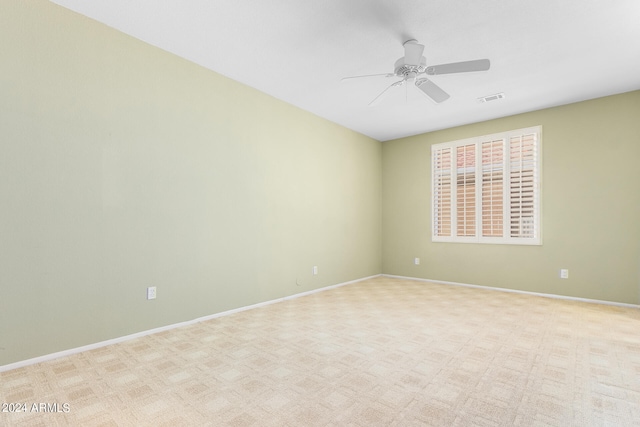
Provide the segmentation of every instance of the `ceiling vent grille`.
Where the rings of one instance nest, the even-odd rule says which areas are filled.
[[[498,94],[494,94],[478,98],[479,102],[484,103],[497,100],[504,99],[505,96],[504,93],[496,93]]]

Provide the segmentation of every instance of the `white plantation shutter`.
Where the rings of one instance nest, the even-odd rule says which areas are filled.
[[[434,151],[432,169],[433,173],[434,193],[434,210],[433,235],[440,237],[451,236],[452,226],[452,181],[451,177],[452,157],[452,149],[449,147]]]
[[[509,194],[510,214],[510,237],[534,238],[536,229],[537,191],[536,157],[536,133],[510,136],[510,190]]]
[[[481,142],[482,158],[482,191],[481,195],[482,199],[481,211],[482,225],[482,237],[502,237],[504,233],[504,145],[504,139],[490,139]]]
[[[541,244],[540,220],[540,142],[541,126],[476,138],[432,145],[432,195],[433,241],[521,244]]]
[[[476,152],[476,148],[475,144],[469,144],[456,147],[456,235],[462,237],[475,236],[476,230],[475,222],[476,218],[476,186],[475,180],[476,172],[475,168]]]

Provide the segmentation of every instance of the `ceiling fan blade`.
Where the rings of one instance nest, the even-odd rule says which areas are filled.
[[[392,73],[387,73],[383,74],[380,74],[362,75],[345,77],[341,79],[341,82],[357,79],[363,78],[380,77],[392,77],[395,75]]]
[[[437,103],[440,103],[448,99],[451,96],[448,94],[433,82],[426,78],[421,78],[417,80],[415,84],[417,88],[430,98]]]
[[[400,81],[394,83],[389,86],[384,90],[369,103],[368,106],[373,106],[377,105],[389,94],[389,90],[395,87],[398,87],[403,85],[404,84],[404,80],[400,80]]]
[[[405,64],[410,65],[418,66],[420,65],[424,49],[424,45],[420,44],[415,40],[410,40],[404,43],[405,55]]]
[[[476,60],[452,63],[436,65],[427,67],[425,73],[428,75],[436,75],[457,73],[481,71],[489,70],[490,67],[490,63],[489,59],[479,59],[481,60]]]

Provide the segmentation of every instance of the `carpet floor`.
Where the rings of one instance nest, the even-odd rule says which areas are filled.
[[[640,426],[640,310],[386,277],[375,278],[22,368],[0,373],[0,426],[16,426],[330,426]]]

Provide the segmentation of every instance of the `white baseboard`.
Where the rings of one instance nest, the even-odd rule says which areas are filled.
[[[144,331],[104,341],[41,356],[0,366],[0,372],[3,372],[47,361],[115,344],[157,333],[201,322],[268,305],[293,299],[324,291],[381,276],[379,274],[354,280],[299,293],[276,299],[234,309],[186,321]]]
[[[405,276],[383,274],[380,276],[401,279],[435,283],[456,286],[468,287],[505,292],[530,295],[556,299],[576,301],[589,303],[632,308],[640,308],[640,305],[608,301],[575,297],[552,294],[541,293],[504,288],[494,287],[479,285],[428,279]]]

